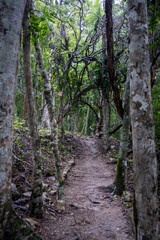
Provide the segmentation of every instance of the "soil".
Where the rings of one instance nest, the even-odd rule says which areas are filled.
[[[100,139],[93,137],[88,137],[74,136],[76,157],[75,162],[75,166],[70,171],[66,183],[66,211],[58,211],[56,208],[56,199],[55,195],[50,195],[50,200],[45,202],[44,218],[40,220],[36,220],[36,232],[45,240],[111,240],[115,239],[120,240],[133,240],[134,238],[131,224],[128,218],[127,210],[123,206],[119,197],[112,195],[107,186],[113,184],[115,177],[115,166],[113,157],[110,152],[104,155],[101,148]]]

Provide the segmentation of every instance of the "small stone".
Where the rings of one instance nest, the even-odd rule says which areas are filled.
[[[37,223],[34,219],[27,217],[23,219],[27,221],[28,221],[34,229],[35,229],[35,228],[37,224]]]
[[[20,197],[20,193],[17,188],[15,184],[13,182],[11,185],[12,199],[15,200],[19,199]]]
[[[42,185],[43,187],[43,192],[46,192],[48,190],[49,186],[47,183],[46,185],[43,181]]]
[[[63,200],[58,200],[57,203],[57,209],[61,211],[65,211],[65,201]]]
[[[55,177],[54,176],[50,176],[49,178],[48,176],[48,179],[54,181],[55,179]]]
[[[56,194],[57,190],[52,190],[48,192],[51,192],[49,193],[53,195]]]
[[[124,191],[122,197],[123,198],[125,202],[132,202],[132,194],[128,191]]]
[[[111,147],[112,151],[115,147],[115,145],[111,145],[110,149]]]
[[[23,193],[23,196],[30,198],[31,196],[31,192],[27,192]]]

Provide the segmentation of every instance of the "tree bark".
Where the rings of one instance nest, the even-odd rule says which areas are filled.
[[[99,108],[99,112],[98,117],[99,117],[98,122],[96,126],[96,134],[98,137],[101,133],[103,125],[103,111],[101,103],[98,107]]]
[[[114,51],[113,34],[113,27],[112,10],[112,0],[105,0],[105,4],[106,22],[106,26],[107,44],[108,64],[108,70],[110,81],[111,87],[112,85],[114,103],[115,103],[117,111],[120,117],[123,118],[123,114],[122,101],[120,97],[120,92],[116,82],[115,76],[114,59]]]
[[[102,69],[103,87],[102,94],[103,98],[104,108],[103,127],[103,148],[106,153],[109,147],[109,115],[109,86],[110,86],[108,77],[107,76],[107,57],[106,53],[107,49],[106,28],[105,29],[106,20],[106,16],[105,16],[103,25],[102,36]]]
[[[27,118],[27,97],[25,92],[24,98],[24,102],[23,106],[24,106],[23,114],[23,118],[26,122]]]
[[[39,67],[43,82],[44,92],[44,94],[48,108],[50,120],[51,128],[51,145],[53,153],[55,160],[56,173],[58,182],[58,198],[57,207],[60,208],[64,209],[65,207],[65,199],[64,180],[62,166],[62,161],[59,155],[58,144],[58,127],[57,122],[55,117],[53,100],[51,88],[51,86],[47,73],[46,73],[42,57],[40,46],[38,41],[36,42],[35,43],[36,57],[39,64]],[[37,37],[36,34],[35,37]]]
[[[45,100],[44,102],[43,111],[42,112],[41,123],[41,127],[44,128],[51,129],[50,125],[50,121],[48,109],[46,102]]]
[[[71,128],[70,126],[72,136],[73,138],[74,132],[74,111],[73,107],[72,107],[70,115],[71,116],[70,121],[71,119],[70,124]]]
[[[103,91],[103,95],[104,109],[103,127],[103,148],[105,152],[108,150],[109,146],[109,98],[108,93],[105,92],[107,91]]]
[[[89,113],[90,107],[88,106],[86,119],[85,124],[84,134],[87,135],[88,123],[89,117]]]
[[[130,86],[129,73],[127,76],[127,80],[125,88],[124,105],[123,124],[123,129],[122,136],[120,144],[120,149],[117,164],[117,169],[115,182],[116,190],[116,194],[121,195],[123,195],[122,194],[126,187],[126,170],[127,162],[126,157],[127,159],[128,143],[129,138],[130,120]]]
[[[0,239],[3,239],[4,235],[4,231],[8,218],[9,214],[11,210],[11,183],[12,161],[12,139],[13,121],[15,101],[15,91],[17,76],[19,54],[20,44],[20,38],[22,22],[25,5],[26,1],[24,0],[8,1],[10,0],[1,0],[0,3],[0,97],[0,160]]]
[[[63,142],[64,138],[64,134],[63,119],[63,92],[59,92],[60,101],[59,105],[59,109],[60,123],[60,127],[61,139]]]
[[[41,148],[40,139],[37,128],[37,122],[38,124],[37,118],[34,101],[33,89],[32,76],[31,66],[30,51],[31,53],[30,44],[30,39],[29,18],[30,7],[31,5],[31,0],[28,0],[26,6],[23,22],[23,50],[24,68],[24,72],[26,89],[28,117],[30,132],[32,144],[33,160],[33,169],[32,188],[32,192],[29,210],[30,210],[30,214],[35,216],[38,217],[42,217],[43,215],[43,201],[42,196],[43,192],[42,187],[42,173],[41,166],[42,168],[41,152]]]
[[[129,47],[130,51],[130,71],[131,113],[131,117],[133,140],[133,154],[135,178],[134,177],[135,187],[135,208],[136,238],[139,240],[144,240],[158,239],[158,217],[157,194],[157,162],[155,150],[154,129],[152,109],[151,98],[151,88],[150,77],[149,60],[148,37],[148,28],[147,24],[148,20],[147,15],[147,1],[143,0],[128,0],[130,35],[130,43]]]

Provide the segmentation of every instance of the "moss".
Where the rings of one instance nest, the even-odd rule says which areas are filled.
[[[31,228],[27,226],[26,226],[23,231],[25,237],[26,236],[27,236],[31,234]]]
[[[16,228],[20,228],[21,227],[23,223],[21,219],[16,219],[11,226],[11,227],[14,231]]]
[[[116,194],[118,195],[122,195],[122,194],[125,189],[125,176],[124,172],[125,170],[125,166],[124,166],[121,158],[118,158],[117,165],[117,171],[115,183],[116,189]]]

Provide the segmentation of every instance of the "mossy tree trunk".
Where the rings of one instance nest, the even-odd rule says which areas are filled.
[[[136,240],[158,240],[158,216],[157,193],[157,162],[155,148],[155,143],[154,128],[152,108],[151,97],[151,87],[150,64],[148,36],[147,0],[128,0],[129,22],[130,31],[129,35],[130,39],[130,43],[129,47],[130,53],[129,57],[130,63],[130,76],[131,118],[133,142],[133,157],[134,167],[135,201],[134,205],[135,217]]]
[[[103,92],[103,96],[104,110],[103,126],[103,148],[106,153],[109,147],[109,94],[108,92],[104,90]]]
[[[117,169],[115,182],[116,190],[116,194],[121,195],[125,189],[126,181],[126,168],[127,160],[128,142],[129,138],[130,120],[130,85],[129,74],[127,74],[127,80],[125,88],[124,105],[123,124],[123,129],[122,136],[120,144],[120,149],[117,164]]]
[[[0,3],[0,67],[0,239],[3,239],[4,235],[4,231],[8,218],[9,214],[11,210],[11,185],[12,163],[12,136],[14,111],[15,101],[15,91],[17,76],[19,54],[20,44],[20,38],[22,22],[25,6],[26,0],[18,0],[14,1],[6,0],[1,0]]]
[[[87,135],[88,126],[89,116],[90,107],[88,106],[86,119],[85,124],[84,134]],[[89,102],[90,102],[90,101],[89,100]]]
[[[109,81],[107,74],[107,53],[106,55],[107,50],[107,46],[106,31],[106,16],[104,16],[103,24],[102,35],[102,70],[103,88],[102,92],[104,108],[103,126],[103,148],[105,152],[108,150],[109,146],[109,84],[110,86]]]
[[[43,215],[43,201],[42,196],[43,192],[42,185],[42,172],[41,167],[42,169],[41,148],[40,139],[37,128],[37,122],[38,124],[37,116],[35,108],[34,100],[33,87],[32,77],[31,64],[31,60],[30,55],[31,51],[30,46],[30,40],[29,15],[31,4],[31,0],[28,0],[26,6],[23,22],[23,49],[24,69],[25,83],[27,99],[28,120],[29,124],[31,139],[32,143],[33,161],[33,169],[32,188],[32,192],[29,210],[30,210],[30,214],[35,216],[38,217],[42,217]]]
[[[113,92],[113,98],[117,111],[117,112],[121,118],[123,118],[123,114],[122,101],[120,97],[120,91],[117,84],[116,80],[114,62],[114,50],[113,31],[113,26],[112,7],[112,0],[105,0],[105,4],[106,22],[106,26],[107,44],[107,50],[108,62],[107,60],[108,65],[108,69],[110,84],[112,88]]]
[[[45,69],[42,57],[40,45],[38,41],[38,39],[35,43],[36,57],[39,64],[39,69],[42,77],[44,90],[44,95],[48,108],[50,120],[51,128],[51,145],[53,153],[55,160],[56,173],[58,182],[58,198],[57,207],[60,208],[64,209],[65,207],[65,198],[64,181],[62,165],[62,161],[59,154],[58,143],[58,127],[57,122],[55,116],[53,100],[52,93],[51,85],[47,74],[45,70]],[[33,37],[37,37],[36,35]]]

